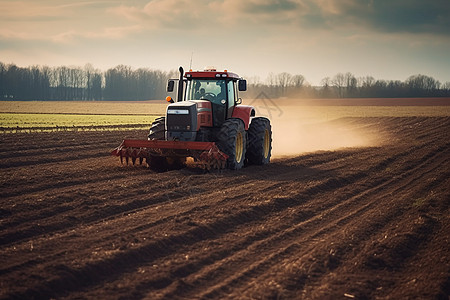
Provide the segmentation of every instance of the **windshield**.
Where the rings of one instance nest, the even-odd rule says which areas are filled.
[[[187,82],[186,96],[186,100],[208,100],[215,103],[220,103],[221,101],[226,99],[226,84],[225,80],[221,79],[192,79]]]

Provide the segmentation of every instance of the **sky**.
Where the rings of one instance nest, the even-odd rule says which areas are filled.
[[[350,72],[356,76],[372,76],[377,79],[405,81],[410,75],[421,74],[431,76],[443,83],[450,81],[450,0],[208,0],[139,0],[121,1],[109,0],[87,1],[57,0],[0,0],[0,62],[26,67],[31,65],[64,66],[83,66],[88,63],[103,71],[121,64],[137,68],[146,68],[170,71],[182,66],[187,69],[201,70],[208,66],[229,70],[255,81],[264,81],[270,73],[286,72],[303,75],[310,84],[319,85],[324,77],[332,77],[338,73]]]

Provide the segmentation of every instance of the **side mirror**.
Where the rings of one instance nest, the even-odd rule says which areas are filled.
[[[247,89],[247,84],[246,80],[242,79],[243,80],[239,80],[238,83],[238,90],[241,91],[246,91]]]
[[[174,90],[174,84],[175,84],[174,80],[169,80],[168,83],[167,88],[167,92],[173,92]]]

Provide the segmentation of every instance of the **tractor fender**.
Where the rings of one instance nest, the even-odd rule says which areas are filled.
[[[234,108],[232,115],[232,118],[237,118],[241,119],[244,123],[245,127],[245,130],[248,130],[250,121],[250,118],[255,116],[255,111],[254,107],[246,105],[236,105]]]

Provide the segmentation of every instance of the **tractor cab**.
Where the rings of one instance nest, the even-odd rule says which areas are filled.
[[[232,117],[235,106],[241,103],[241,100],[238,96],[238,91],[246,91],[246,81],[234,73],[226,71],[218,71],[215,69],[207,69],[203,71],[188,71],[180,81],[184,83],[185,93],[178,93],[178,101],[207,101],[211,103],[211,107],[213,119],[213,127],[219,127],[223,124],[225,120]],[[168,91],[173,90],[174,83],[171,84],[169,80]],[[169,89],[171,85],[173,89]],[[184,87],[179,86],[179,89]]]

